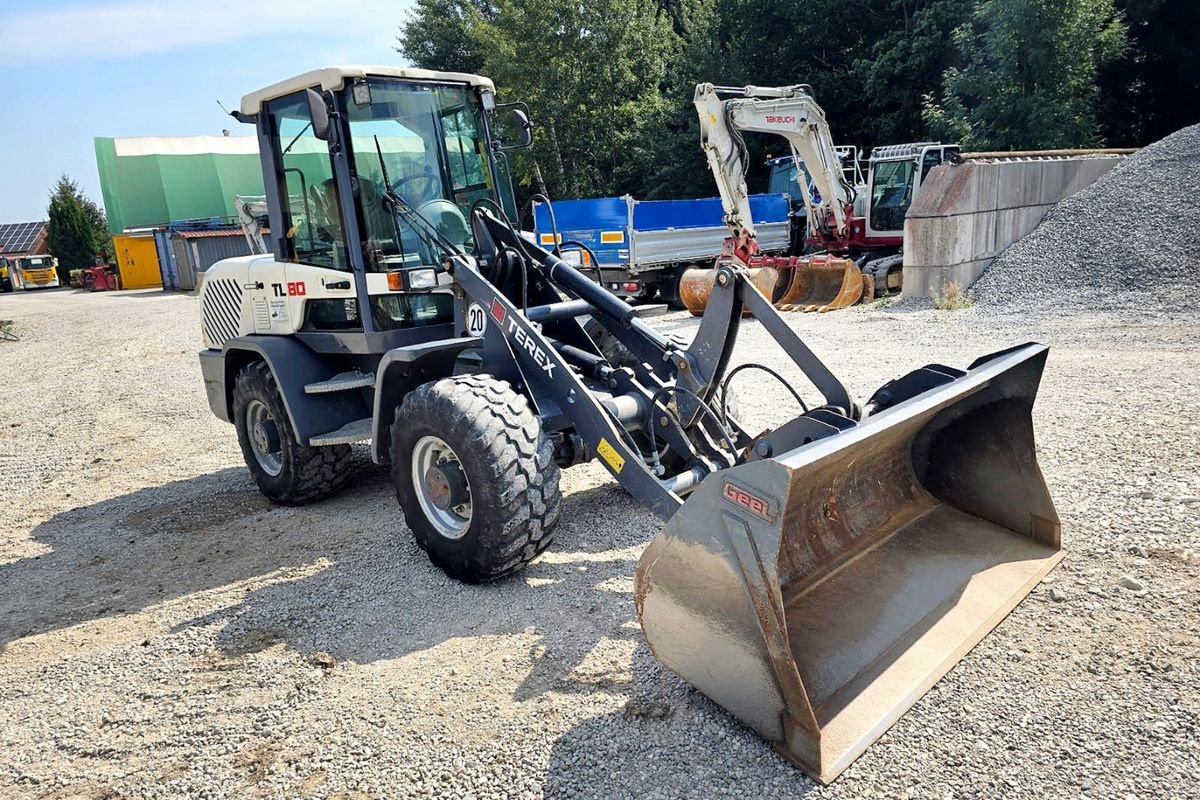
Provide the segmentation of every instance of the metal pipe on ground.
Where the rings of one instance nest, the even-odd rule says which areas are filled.
[[[694,268],[687,270],[681,278],[679,284],[680,299],[693,316],[702,316],[712,293],[718,270],[714,268]],[[765,297],[770,298],[779,277],[775,269],[769,268],[752,268],[748,270],[750,281]]]

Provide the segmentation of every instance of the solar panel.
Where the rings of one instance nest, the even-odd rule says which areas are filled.
[[[46,224],[45,222],[31,222],[25,223],[0,224],[0,252],[9,253],[21,253],[29,250]]]

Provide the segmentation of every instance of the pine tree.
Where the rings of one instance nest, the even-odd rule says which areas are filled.
[[[64,284],[69,283],[69,271],[93,265],[99,249],[94,222],[89,220],[84,204],[85,198],[77,183],[64,174],[59,179],[51,193],[48,211],[48,239],[49,251],[59,261],[59,276]]]

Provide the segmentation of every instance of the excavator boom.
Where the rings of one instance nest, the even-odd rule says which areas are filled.
[[[824,112],[812,96],[808,86],[770,87],[725,87],[703,82],[696,87],[694,102],[699,116],[702,147],[714,175],[726,214],[725,221],[735,236],[755,237],[755,228],[750,212],[746,182],[747,152],[740,131],[765,132],[785,137],[798,167],[797,180],[802,182],[804,170],[808,173],[821,199],[815,203],[807,186],[801,186],[809,220],[830,228],[829,233],[844,239],[848,222],[848,209],[852,207],[854,190],[844,182],[841,165]]]
[[[704,83],[696,86],[694,102],[699,117],[702,148],[716,181],[730,232],[722,258],[732,257],[750,267],[750,279],[781,310],[827,311],[856,304],[863,296],[865,283],[857,265],[848,259],[793,257],[765,264],[759,253],[745,179],[748,157],[741,131],[777,134],[788,141],[807,214],[808,229],[835,252],[845,253],[856,190],[844,179],[843,166],[823,111],[806,85],[779,87],[727,87]],[[694,315],[702,314],[711,293],[715,271],[693,268],[680,277],[680,298]],[[817,194],[809,191],[806,174]]]

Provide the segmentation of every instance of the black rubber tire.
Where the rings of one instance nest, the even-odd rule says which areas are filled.
[[[328,497],[343,488],[350,474],[352,451],[350,445],[313,446],[303,445],[297,441],[271,369],[262,361],[245,366],[236,376],[233,394],[233,418],[245,462],[261,492],[274,503],[291,506],[305,504]],[[261,467],[253,451],[244,423],[247,406],[255,398],[264,404],[277,424],[281,448],[282,469],[279,475],[273,477]]]
[[[669,296],[665,297],[669,308],[673,310],[686,310],[686,306],[683,302],[680,296],[680,285],[683,275],[686,270],[699,265],[689,264],[679,264],[671,281],[671,287]]]
[[[519,571],[550,545],[561,508],[560,469],[553,459],[553,448],[529,402],[508,384],[489,375],[463,375],[427,383],[408,393],[396,411],[392,432],[392,475],[397,497],[409,528],[432,562],[452,578],[471,584],[493,581]],[[442,535],[426,516],[417,497],[411,474],[413,450],[424,436],[437,436],[455,452],[469,485],[473,513],[467,531],[457,540]]]

